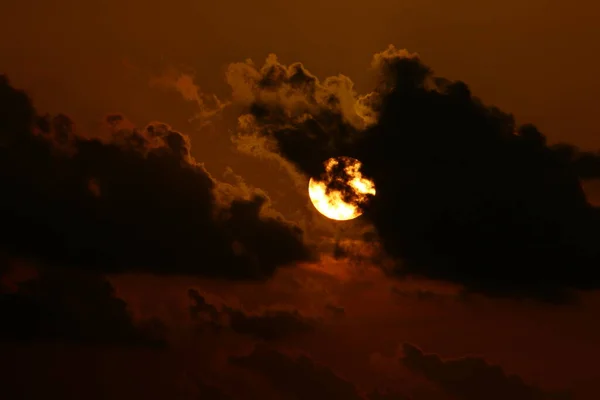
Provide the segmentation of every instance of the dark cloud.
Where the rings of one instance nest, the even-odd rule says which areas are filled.
[[[416,297],[416,299],[424,301],[429,301],[444,298],[438,294],[433,291],[425,289],[418,289],[415,291],[411,291],[403,290],[397,287],[392,287],[391,292],[394,294],[404,298],[412,298]]]
[[[403,344],[404,355],[401,360],[402,364],[414,373],[421,375],[438,385],[446,392],[454,398],[461,400],[478,400],[482,399],[495,400],[513,399],[518,400],[535,400],[568,399],[569,395],[561,394],[549,394],[535,387],[527,385],[519,376],[506,374],[499,366],[491,365],[481,358],[469,357],[447,360],[442,360],[437,354],[426,354],[412,344]]]
[[[297,73],[299,66],[271,74],[273,59],[261,70],[254,70],[261,77],[269,77],[269,88],[253,83],[249,114],[240,119],[240,136],[248,140],[258,137],[268,138],[264,151],[276,151],[309,176],[319,176],[327,158],[343,155],[356,158],[363,162],[363,173],[375,181],[377,194],[363,217],[373,223],[387,252],[401,260],[395,273],[412,274],[462,284],[469,290],[493,295],[540,298],[560,302],[568,298],[571,289],[589,289],[600,287],[600,276],[596,268],[600,261],[600,212],[586,201],[579,179],[599,177],[598,155],[578,151],[571,146],[549,146],[543,135],[533,125],[517,126],[511,115],[484,104],[472,94],[465,83],[437,77],[418,57],[391,47],[374,57],[374,65],[379,83],[371,94],[361,97],[350,91],[341,91],[307,78],[308,72]],[[354,114],[339,105],[352,101]],[[315,97],[313,87],[328,96]],[[233,78],[234,93],[240,90]]]
[[[200,321],[203,325],[207,325],[213,329],[223,329],[228,328],[239,334],[251,336],[257,339],[268,340],[277,340],[313,331],[316,321],[303,317],[298,311],[267,311],[261,314],[256,315],[252,315],[240,310],[225,306],[220,309],[206,301],[204,297],[196,290],[190,288],[189,295],[193,303],[190,307],[190,312],[193,320]]]
[[[230,363],[236,366],[244,368],[258,373],[267,378],[272,385],[279,391],[284,394],[284,398],[297,400],[332,399],[363,400],[354,385],[336,375],[328,368],[317,364],[305,355],[296,359],[263,345],[258,345],[250,355],[230,358]]]
[[[413,400],[408,396],[403,394],[397,393],[390,393],[378,391],[371,393],[368,397],[369,400]]]
[[[335,318],[344,317],[346,313],[344,307],[337,306],[332,304],[327,304],[325,308],[326,308],[327,312],[328,310]]]
[[[234,398],[225,393],[218,387],[208,384],[201,382],[197,383],[199,395],[199,398],[209,400],[232,400]]]
[[[5,340],[32,341],[56,341],[73,343],[123,345],[141,345],[162,346],[166,344],[164,340],[165,328],[159,321],[145,321],[139,326],[134,323],[124,301],[115,296],[113,286],[103,278],[93,274],[58,271],[43,271],[39,276],[19,283],[17,290],[0,292],[0,314],[2,321],[0,328],[0,337]]]
[[[358,191],[348,183],[354,179],[362,179],[360,172],[360,161],[348,157],[342,156],[326,161],[325,172],[319,177],[314,177],[325,185],[327,194],[331,195],[336,193],[340,195],[344,202],[355,205],[358,209],[363,210],[369,203],[373,196],[371,193],[363,193]]]
[[[166,274],[191,274],[238,279],[260,279],[270,276],[278,266],[309,259],[311,255],[304,243],[300,228],[278,216],[263,213],[269,199],[261,192],[247,193],[224,204],[215,196],[219,185],[191,156],[189,138],[164,124],[152,123],[142,130],[134,129],[120,114],[107,117],[109,133],[105,138],[87,138],[78,133],[72,121],[66,116],[37,116],[26,94],[11,87],[3,75],[0,80],[0,184],[3,194],[0,199],[3,221],[0,237],[1,246],[8,254],[37,259],[48,264],[89,268],[106,273],[137,270]]]
[[[563,162],[570,164],[580,178],[585,179],[598,179],[600,176],[600,152],[583,151],[572,145],[561,143],[562,144],[553,145],[552,149],[558,156],[562,157]],[[536,128],[530,127],[530,131]]]

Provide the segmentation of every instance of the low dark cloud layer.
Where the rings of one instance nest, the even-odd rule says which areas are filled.
[[[229,78],[235,93],[247,92],[248,113],[240,118],[240,137],[249,141],[263,138],[263,150],[278,152],[307,175],[319,176],[326,158],[343,155],[362,160],[364,173],[376,182],[377,195],[364,216],[373,223],[387,252],[401,260],[395,272],[402,275],[411,274],[458,283],[470,290],[493,295],[540,298],[553,301],[565,301],[571,289],[599,288],[600,242],[600,212],[587,203],[579,179],[599,177],[597,154],[581,152],[569,145],[551,146],[533,125],[518,126],[511,115],[486,105],[472,94],[465,83],[437,77],[417,56],[391,48],[373,57],[378,82],[374,91],[367,96],[358,96],[343,76],[320,82],[299,64],[287,67],[270,58],[262,69],[244,64],[245,75],[229,71],[235,76],[251,77],[250,83],[241,84],[239,79]],[[330,83],[346,81],[344,88]]]
[[[166,274],[190,274],[237,279],[262,279],[271,275],[277,267],[311,257],[300,228],[278,216],[262,215],[268,199],[260,192],[250,193],[222,205],[215,194],[218,184],[190,154],[190,142],[186,136],[161,123],[152,123],[142,130],[135,129],[120,114],[107,117],[108,135],[102,138],[84,138],[67,116],[37,116],[26,94],[11,87],[5,77],[0,76],[0,186],[3,194],[0,199],[3,221],[0,237],[0,245],[9,255],[36,259],[48,264],[93,269],[102,272],[143,271]]]
[[[11,381],[7,390],[14,397],[42,398],[68,392],[73,399],[90,390],[95,391],[91,397],[127,398],[134,394],[147,393],[146,398],[162,398],[271,399],[454,400],[477,400],[492,397],[536,400],[554,398],[526,383],[532,376],[524,380],[510,376],[480,359],[443,360],[437,355],[425,354],[414,345],[404,345],[404,356],[372,357],[373,349],[395,348],[397,335],[431,342],[426,332],[451,330],[438,336],[442,347],[456,341],[456,330],[486,336],[498,325],[502,327],[499,340],[505,337],[515,340],[511,352],[529,352],[506,326],[506,319],[482,316],[471,306],[467,311],[477,329],[452,327],[452,323],[464,324],[451,303],[440,303],[435,316],[425,317],[431,312],[419,307],[418,294],[406,296],[401,307],[386,308],[388,297],[378,299],[367,293],[385,293],[379,285],[357,291],[351,281],[334,283],[351,290],[352,301],[338,299],[350,311],[341,320],[331,315],[313,330],[314,321],[293,312],[246,312],[241,307],[221,306],[225,293],[229,304],[250,304],[253,309],[273,309],[275,304],[259,306],[234,289],[235,285],[245,286],[252,292],[269,292],[266,285],[247,282],[225,283],[222,291],[208,288],[216,283],[211,280],[186,293],[190,278],[152,276],[158,285],[151,284],[138,274],[131,275],[139,284],[128,288],[115,282],[116,294],[108,283],[97,275],[76,273],[73,269],[58,270],[53,268],[21,285],[18,291],[0,295],[0,314],[2,318],[0,345],[13,348],[6,352],[17,372],[6,375],[25,381],[41,382],[42,387],[28,385],[26,390]],[[310,299],[335,290],[311,274],[310,287],[294,286],[286,289]],[[538,315],[532,335],[557,328]],[[170,302],[168,293],[174,291],[168,280],[174,280],[181,291],[173,294],[184,301]],[[408,310],[419,318],[399,318],[401,308]],[[154,314],[164,319],[164,325],[155,320],[143,320]],[[134,311],[132,320],[125,304],[117,295],[126,300]],[[528,326],[519,325],[517,337],[528,331]],[[5,342],[7,338],[18,338],[28,343]],[[302,269],[280,271],[284,274],[298,274]],[[539,358],[539,353],[532,349],[528,357]],[[63,377],[71,377],[81,383],[74,387],[71,380]],[[332,313],[340,313],[343,308],[332,307]],[[364,306],[362,313],[355,308],[358,303]],[[380,271],[375,270],[382,279],[389,284]],[[301,302],[289,302],[301,309]],[[141,297],[154,304],[137,301]],[[274,299],[285,298],[280,292]],[[471,348],[478,348],[477,339]]]
[[[300,400],[321,399],[337,399],[360,400],[364,399],[358,392],[356,386],[334,374],[329,368],[317,364],[311,359],[305,356],[293,358],[263,345],[259,345],[248,356],[234,357],[230,358],[230,363],[236,366],[247,369],[263,376],[280,392],[284,394],[283,398]]]
[[[426,354],[420,349],[410,344],[403,344],[404,355],[400,362],[411,371],[423,376],[438,385],[446,392],[454,398],[460,400],[479,400],[483,399],[494,400],[512,399],[517,400],[535,400],[568,399],[568,395],[558,394],[548,394],[538,388],[525,384],[520,377],[506,374],[500,367],[488,364],[483,358],[468,357],[457,359],[444,360],[435,354]]]
[[[83,274],[70,271],[43,271],[39,276],[19,283],[15,291],[0,291],[0,314],[2,321],[0,328],[0,338],[13,341],[40,341],[77,343],[98,345],[155,346],[162,346],[166,344],[164,340],[165,327],[158,321],[146,321],[135,325],[125,302],[117,297],[111,284],[103,278],[94,274]]]
[[[230,329],[237,333],[264,340],[277,340],[302,334],[310,333],[314,328],[316,322],[302,316],[299,312],[283,311],[268,311],[254,316],[241,310],[226,306],[219,309],[214,305],[207,302],[203,296],[196,290],[190,288],[189,295],[193,303],[190,307],[190,312],[192,319],[201,323],[200,328],[207,326],[215,330]]]
[[[367,394],[351,382],[338,375],[326,366],[321,365],[305,355],[293,357],[264,345],[258,345],[249,355],[229,358],[230,363],[263,376],[286,398],[301,399],[317,399],[406,400],[410,399],[427,400],[434,399],[479,400],[483,399],[498,400],[514,399],[519,400],[547,400],[570,399],[569,395],[547,393],[536,387],[526,384],[519,376],[506,374],[500,367],[488,364],[484,359],[470,357],[448,360],[443,360],[437,355],[423,353],[419,348],[409,344],[403,344],[404,354],[399,363],[413,376],[403,390],[387,390],[377,389]],[[423,385],[413,386],[420,378],[424,378]]]

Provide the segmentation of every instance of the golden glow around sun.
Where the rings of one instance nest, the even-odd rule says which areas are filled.
[[[368,195],[375,195],[376,193],[373,181],[363,177],[360,171],[361,165],[360,161],[349,157],[330,158],[325,163],[325,169],[324,180],[318,180],[311,178],[309,182],[309,195],[312,203],[319,212],[330,219],[339,220],[351,220],[363,214],[359,204],[367,202]],[[349,179],[343,183],[354,195],[355,201],[351,203],[345,201],[342,192],[338,190],[331,190],[327,193],[327,185],[326,181],[333,179],[332,174],[333,169],[342,161],[345,165],[343,170]]]

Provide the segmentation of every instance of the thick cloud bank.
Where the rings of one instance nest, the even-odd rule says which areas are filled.
[[[349,79],[341,76],[320,81],[299,64],[284,66],[272,56],[261,69],[249,64],[236,64],[230,68],[228,77],[235,98],[247,105],[248,112],[240,118],[239,141],[246,144],[253,141],[265,152],[277,152],[306,174],[316,176],[321,172],[323,160],[343,154],[363,161],[363,171],[375,181],[378,195],[363,217],[373,222],[388,253],[400,259],[396,273],[418,275],[462,284],[470,290],[494,295],[531,296],[554,300],[563,299],[570,289],[597,288],[600,283],[597,267],[600,262],[600,221],[598,210],[589,205],[581,188],[579,178],[598,178],[598,156],[580,152],[568,145],[548,146],[543,135],[532,125],[517,126],[511,115],[486,105],[472,95],[466,83],[438,78],[417,56],[391,47],[373,58],[378,82],[374,91],[364,97],[356,94]]]
[[[121,115],[107,117],[110,133],[108,138],[94,139],[81,136],[67,116],[37,116],[26,94],[11,87],[3,75],[0,81],[0,207],[3,221],[0,237],[0,248],[11,256],[30,258],[47,264],[94,269],[101,272],[142,271],[170,274],[189,274],[237,279],[262,279],[271,275],[277,267],[311,257],[303,241],[302,230],[279,217],[264,216],[262,210],[268,199],[260,193],[251,193],[221,205],[215,191],[218,184],[191,156],[189,138],[164,124],[154,123],[141,130],[131,127]]]

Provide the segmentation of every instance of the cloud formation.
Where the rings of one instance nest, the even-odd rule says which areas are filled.
[[[261,192],[246,193],[225,203],[218,201],[215,188],[219,185],[191,155],[189,138],[161,123],[152,123],[142,130],[136,129],[122,115],[107,116],[108,131],[105,137],[92,138],[83,136],[67,116],[38,116],[25,93],[11,87],[3,75],[0,81],[0,181],[3,193],[0,202],[4,222],[0,234],[1,246],[9,255],[36,259],[48,264],[92,269],[102,272],[143,271],[164,274],[188,274],[236,279],[263,279],[271,275],[277,267],[312,258],[303,240],[303,233],[298,226],[276,215],[265,215],[268,198]]]
[[[506,374],[500,367],[488,364],[484,359],[472,357],[448,360],[444,360],[435,354],[425,354],[417,347],[406,342],[403,346],[404,355],[401,360],[402,364],[415,373],[422,375],[439,386],[446,392],[454,398],[462,400],[478,400],[482,399],[497,400],[513,399],[518,400],[535,400],[568,399],[566,395],[557,395],[545,393],[538,388],[525,384],[520,377]]]
[[[103,278],[94,274],[78,273],[71,271],[54,271],[41,271],[38,276],[19,283],[15,291],[0,291],[0,313],[2,320],[0,331],[0,339],[16,341],[45,341],[101,345],[150,346],[162,346],[166,344],[164,336],[164,327],[159,321],[146,321],[135,325],[124,301],[115,296],[114,290],[110,283]]]
[[[238,140],[257,144],[262,153],[278,153],[308,176],[319,176],[325,159],[342,155],[357,158],[363,163],[363,173],[375,181],[377,195],[363,218],[373,223],[387,252],[398,259],[396,274],[422,276],[463,285],[469,290],[495,296],[534,297],[560,302],[568,298],[571,289],[590,289],[600,287],[600,275],[595,267],[600,261],[600,211],[588,204],[579,179],[598,177],[598,155],[578,151],[572,146],[548,146],[543,135],[532,125],[518,126],[511,115],[484,103],[473,95],[466,83],[440,78],[414,54],[391,47],[374,57],[372,66],[378,83],[371,94],[360,96],[353,92],[351,83],[345,78],[343,87],[321,83],[300,64],[287,67],[271,56],[262,68],[247,63],[230,67],[228,79],[233,88],[234,97],[246,100],[247,111],[239,120]]]
[[[193,303],[190,308],[191,319],[202,323],[201,327],[207,325],[217,330],[229,328],[237,333],[264,340],[277,340],[296,335],[309,333],[314,329],[315,321],[305,318],[298,312],[285,311],[281,310],[275,311],[269,311],[256,315],[249,314],[244,311],[227,306],[218,309],[215,305],[208,303],[202,295],[196,289],[189,289],[189,296]]]
[[[335,399],[364,400],[354,385],[336,375],[329,368],[317,364],[310,358],[303,356],[295,359],[263,345],[258,345],[250,355],[230,358],[230,363],[236,366],[247,369],[262,375],[280,392],[284,394],[283,398],[291,398],[299,400],[320,399]]]
[[[235,144],[251,146],[259,155],[286,161],[297,179],[321,172],[323,159],[344,154],[362,159],[367,174],[375,180],[379,194],[363,218],[374,225],[378,233],[356,243],[336,236],[334,254],[340,263],[384,262],[377,242],[380,238],[387,252],[400,260],[394,273],[421,275],[465,285],[469,289],[495,295],[536,296],[555,300],[571,288],[593,288],[597,282],[583,269],[596,261],[596,210],[588,204],[577,180],[598,178],[596,156],[567,145],[549,146],[540,132],[531,125],[517,127],[511,117],[472,98],[466,85],[437,78],[413,55],[391,49],[376,56],[373,65],[380,81],[374,92],[362,97],[354,92],[351,81],[343,76],[321,82],[301,65],[283,66],[272,56],[263,69],[246,62],[228,70],[236,102],[246,107]],[[2,228],[0,253],[43,261],[47,273],[0,297],[3,337],[103,344],[161,344],[165,326],[157,320],[134,324],[124,304],[100,276],[73,273],[73,267],[106,273],[131,271],[247,280],[271,277],[277,267],[311,258],[299,228],[272,210],[267,196],[228,171],[233,185],[216,181],[191,155],[190,138],[159,122],[139,130],[119,114],[107,117],[107,134],[94,138],[82,135],[68,116],[38,116],[24,93],[0,84],[0,183],[7,194],[0,200],[7,224]],[[297,300],[290,308],[326,312],[327,323],[314,330],[314,321],[296,312],[249,313],[242,307],[216,307],[194,290],[177,310],[212,330],[187,336],[187,324],[169,320],[177,331],[171,339],[183,348],[152,355],[172,363],[168,368],[193,371],[205,383],[234,365],[267,381],[267,391],[278,392],[281,398],[417,399],[488,398],[542,399],[552,397],[478,358],[444,360],[406,344],[402,365],[425,382],[424,389],[411,387],[397,391],[404,383],[404,369],[390,390],[378,391],[381,381],[369,376],[364,355],[395,339],[392,325],[401,325],[403,335],[419,322],[428,328],[412,328],[417,341],[430,342],[426,313],[439,303],[443,309],[442,327],[461,320],[449,314],[445,295],[419,287],[416,291],[395,291],[405,308],[385,308],[392,282],[353,282],[327,263],[323,268],[334,283],[329,287],[307,275],[311,289],[300,290],[301,275],[290,278],[291,293],[276,292],[276,305],[284,298]],[[195,384],[194,390],[209,398],[278,398],[258,393],[229,392],[220,381],[214,385]],[[190,80],[176,81],[188,100],[204,99]],[[284,346],[297,346],[315,356],[289,357]],[[145,296],[165,295],[165,277],[160,276],[158,290],[147,289]],[[239,356],[240,348],[256,341],[262,342],[251,354]],[[412,313],[419,316],[391,323],[388,318]],[[349,375],[346,380],[316,359]],[[356,288],[373,284],[370,297]],[[228,365],[211,365],[234,353]],[[58,265],[68,267],[65,279],[58,274]],[[249,287],[247,291],[267,290],[267,285]],[[350,350],[340,362],[334,353]],[[208,354],[200,372],[197,359]],[[571,270],[552,269],[573,262]],[[229,291],[234,285],[217,280]],[[147,366],[145,355],[136,362]],[[154,300],[164,307],[164,296]],[[282,272],[296,274],[301,267]],[[231,382],[245,375],[231,375]],[[262,345],[267,341],[278,350]]]

